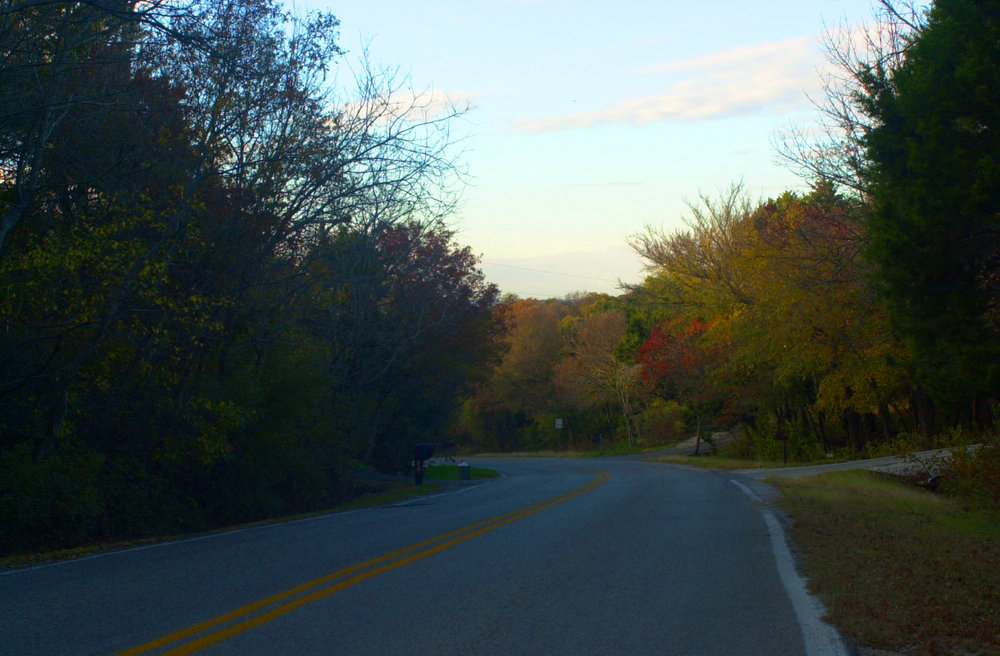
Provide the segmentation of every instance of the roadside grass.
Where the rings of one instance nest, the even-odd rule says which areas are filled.
[[[492,457],[501,458],[595,458],[608,456],[633,455],[656,451],[668,448],[673,444],[663,444],[630,449],[625,445],[615,444],[606,448],[583,451],[575,450],[547,450],[475,453],[473,457],[482,458],[488,458]]]
[[[416,486],[411,482],[386,482],[383,489],[370,491],[327,510],[275,520],[270,520],[269,523],[344,511],[396,503],[438,492],[443,489],[444,485],[432,483],[425,483],[420,486]]]
[[[429,465],[424,470],[424,478],[430,480],[459,480],[460,476],[460,471],[458,465],[446,464],[439,465]],[[495,470],[491,469],[469,466],[471,479],[483,479],[494,478],[500,475]]]
[[[629,448],[624,445],[616,444],[606,448],[578,452],[577,457],[586,458],[594,458],[607,456],[632,455],[653,452],[672,446],[672,444],[648,445],[646,446]]]
[[[797,478],[769,479],[781,492],[776,502],[792,520],[791,535],[801,554],[803,571],[829,611],[831,620],[858,645],[899,651],[916,656],[951,654],[977,654],[1000,655],[1000,525],[996,513],[972,509],[954,497],[932,493],[885,474],[854,470]]]
[[[522,451],[476,453],[473,457],[482,458],[573,458],[589,457],[593,454],[599,453],[597,451],[589,452],[566,450],[550,450]],[[609,454],[606,450],[602,455]]]
[[[659,462],[671,464],[678,464],[703,468],[729,470],[763,468],[775,468],[799,466],[803,466],[803,463],[790,463],[786,465],[779,461],[751,460],[712,455],[700,456],[678,455],[658,455],[644,459],[651,462]],[[832,462],[827,459],[824,463]]]
[[[109,551],[119,550],[156,543],[227,532],[236,529],[242,529],[303,519],[332,513],[403,502],[410,499],[435,493],[443,489],[443,484],[427,483],[417,487],[411,482],[393,482],[368,482],[358,494],[350,500],[332,507],[320,510],[225,527],[199,533],[167,535],[131,540],[95,543],[72,548],[42,552],[6,555],[0,558],[0,570],[34,565],[59,560],[66,560],[85,557]]]
[[[846,451],[827,454],[825,457],[819,457],[808,459],[797,459],[789,458],[787,463],[780,456],[776,459],[744,457],[729,455],[726,449],[722,449],[718,452],[711,452],[706,444],[702,453],[697,456],[690,454],[667,454],[651,456],[647,460],[653,462],[660,462],[726,470],[745,469],[769,469],[791,467],[800,467],[829,464],[854,460],[859,456]]]

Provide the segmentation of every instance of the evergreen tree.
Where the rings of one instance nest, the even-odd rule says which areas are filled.
[[[1000,224],[1000,2],[993,0],[939,0],[930,8],[925,25],[910,38],[900,67],[888,69],[873,64],[864,74],[861,105],[874,122],[865,139],[875,211],[870,220],[869,256],[876,267],[876,276],[893,321],[907,342],[918,376],[941,402],[993,396],[1000,388],[1000,334],[993,319],[996,296],[993,283],[1000,263],[998,243]]]

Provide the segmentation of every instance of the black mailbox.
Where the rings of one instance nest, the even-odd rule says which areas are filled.
[[[424,461],[433,457],[435,446],[433,443],[417,443],[414,447],[414,455],[413,457],[414,463],[415,485],[421,485],[423,481],[423,477]]]

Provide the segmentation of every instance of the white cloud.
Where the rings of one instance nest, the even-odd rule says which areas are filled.
[[[431,120],[445,116],[472,106],[476,98],[476,94],[461,91],[443,92],[432,88],[417,92],[411,88],[406,88],[393,93],[391,98],[392,102],[392,109],[394,114],[417,114],[425,120]]]
[[[817,68],[822,62],[817,41],[809,38],[797,38],[782,41],[715,52],[704,56],[657,65],[640,71],[644,75],[671,75],[672,79],[664,91],[656,94],[626,98],[609,103],[600,109],[561,115],[519,120],[511,126],[513,132],[542,133],[607,124],[642,125],[659,122],[704,120],[762,113],[780,113],[804,102],[806,89],[816,89],[818,82]]]
[[[473,108],[477,94],[465,92],[445,92],[430,88],[420,91],[408,86],[402,86],[392,90],[387,97],[385,88],[379,89],[367,96],[363,92],[359,92],[360,98],[350,99],[338,107],[349,120],[365,123],[374,120],[376,125],[383,127],[401,119],[422,123],[429,123],[455,115],[463,114]]]
[[[810,37],[800,37],[791,39],[719,51],[688,59],[675,61],[646,68],[639,72],[645,74],[652,74],[677,71],[690,72],[739,70],[751,66],[765,65],[770,66],[780,66],[790,60],[813,56],[816,46],[816,40]]]

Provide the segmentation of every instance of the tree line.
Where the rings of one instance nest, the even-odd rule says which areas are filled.
[[[496,288],[485,281],[471,250],[457,244],[445,220],[454,207],[463,176],[449,129],[461,110],[415,92],[393,70],[343,65],[334,15],[293,16],[273,0],[89,0],[77,2],[12,1],[0,8],[0,550],[13,551],[189,530],[327,506],[349,494],[349,466],[404,467],[410,443],[434,440],[463,390],[494,351]]]
[[[647,265],[648,278],[617,298],[595,296],[545,301],[517,300],[507,303],[507,350],[491,379],[467,400],[456,430],[477,447],[503,449],[566,447],[591,449],[595,438],[632,448],[669,442],[682,436],[736,428],[738,437],[730,448],[738,456],[773,457],[783,449],[774,434],[787,433],[792,456],[808,460],[835,452],[867,453],[904,441],[913,446],[934,444],[935,436],[993,430],[1000,380],[1000,112],[1000,2],[937,0],[925,11],[886,0],[880,3],[876,21],[862,33],[830,31],[827,48],[838,73],[827,78],[819,131],[791,132],[777,141],[778,153],[810,182],[810,190],[753,202],[738,186],[692,205],[684,228],[672,231],[651,227],[630,240]],[[564,436],[553,427],[557,416],[571,429]]]
[[[1000,142],[1000,2],[936,0],[925,13],[883,0],[880,18],[865,34],[829,37],[830,53],[841,74],[828,78],[820,130],[779,138],[778,152],[810,181],[809,190],[753,201],[738,186],[692,205],[684,229],[649,228],[630,241],[649,266],[647,279],[619,296],[584,294],[549,300],[501,298],[447,224],[464,180],[450,127],[463,110],[413,92],[393,70],[345,67],[332,14],[291,15],[274,0],[15,0],[0,8],[0,552],[185,531],[325,507],[349,496],[351,468],[404,469],[414,442],[442,442],[479,450],[638,448],[729,429],[737,455],[772,457],[781,451],[774,432],[787,432],[793,458],[877,451],[900,441],[930,445],[937,435],[993,429],[1000,378]]]

